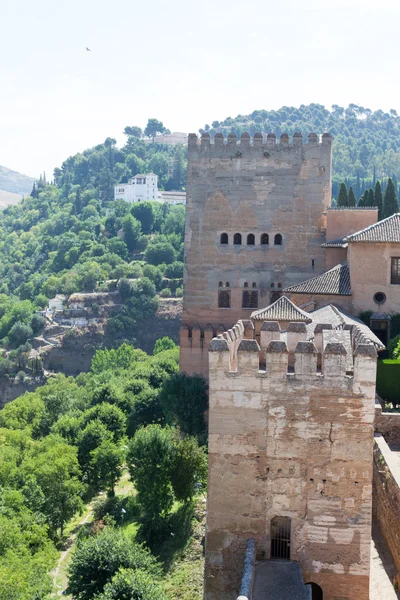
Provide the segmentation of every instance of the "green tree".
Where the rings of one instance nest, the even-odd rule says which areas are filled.
[[[136,219],[140,222],[142,230],[144,234],[149,234],[153,231],[154,217],[155,219],[153,204],[148,201],[140,202],[134,203],[131,209],[131,213],[135,219]]]
[[[190,376],[185,373],[177,373],[165,382],[160,393],[160,402],[169,423],[178,425],[183,433],[193,436],[198,436],[201,441],[203,441],[206,429],[205,416],[205,412],[208,408],[208,386],[204,377],[200,375],[196,375]]]
[[[174,349],[177,347],[173,340],[166,336],[162,338],[157,340],[154,347],[153,354],[154,355],[160,354],[159,353],[167,350]]]
[[[118,446],[109,440],[105,440],[95,449],[91,453],[90,469],[97,487],[107,490],[109,496],[113,496],[115,485],[119,478],[122,470],[123,452]]]
[[[154,143],[154,139],[157,134],[161,134],[165,132],[165,128],[162,122],[154,118],[149,118],[146,126],[144,130],[144,135],[153,139],[153,143]]]
[[[108,431],[112,433],[115,441],[119,441],[124,436],[126,429],[126,418],[122,410],[114,404],[110,404],[107,402],[102,402],[104,403],[97,404],[86,411],[82,415],[81,420],[84,425],[96,420],[100,421],[106,427]]]
[[[349,202],[347,189],[345,183],[341,183],[340,186],[339,193],[337,201],[337,206],[340,207],[345,207],[349,205]]]
[[[395,213],[399,211],[398,201],[392,179],[389,177],[387,187],[385,191],[383,202],[383,218],[389,217]]]
[[[374,192],[375,200],[375,204],[378,208],[378,219],[381,220],[382,218],[383,203],[383,199],[381,185],[379,181],[377,181],[375,185],[375,194]]]
[[[367,202],[369,203],[366,205],[371,207],[375,206],[375,204],[374,193],[372,188],[371,187],[368,191]]]
[[[137,544],[121,530],[117,530],[108,527],[96,536],[92,536],[79,542],[72,558],[69,570],[69,580],[68,587],[70,592],[75,600],[92,600],[97,594],[102,593],[105,586],[121,568],[136,570],[142,569],[148,573],[155,579],[160,575],[160,569],[155,559],[148,550]]]
[[[128,248],[129,252],[132,252],[136,249],[138,240],[140,239],[141,233],[141,226],[140,222],[131,215],[128,215],[124,218],[123,223],[124,241]]]
[[[156,242],[156,241],[149,244],[145,252],[145,258],[147,262],[151,264],[156,266],[162,263],[166,263],[168,264],[174,262],[176,258],[176,253],[172,245],[168,242]]]
[[[138,493],[138,500],[149,522],[157,524],[162,516],[165,516],[172,506],[173,498],[171,483],[171,465],[173,454],[173,442],[174,436],[173,432],[169,427],[163,428],[159,425],[153,424],[138,430],[129,444],[127,457],[130,473]]]
[[[102,443],[112,440],[112,434],[102,422],[96,419],[97,420],[90,421],[84,429],[79,432],[77,439],[79,464],[80,464],[83,471],[90,482],[92,482],[91,464],[92,451],[99,447]]]
[[[197,483],[205,484],[207,477],[207,460],[204,448],[200,448],[196,439],[192,437],[187,437],[182,439],[177,439],[175,444],[171,470],[171,480],[175,497],[179,500],[186,502],[190,501],[193,497],[195,493]]]
[[[349,190],[348,201],[348,205],[351,207],[355,207],[356,205],[356,198],[352,187],[350,186]]]
[[[142,137],[143,133],[141,128],[137,126],[126,126],[124,130],[124,134],[128,136],[140,139]]]

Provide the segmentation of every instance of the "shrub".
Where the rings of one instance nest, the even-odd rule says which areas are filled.
[[[195,492],[195,484],[200,483],[204,484],[207,477],[207,460],[204,448],[200,448],[196,439],[192,437],[187,437],[183,439],[177,439],[175,445],[171,471],[171,481],[176,499],[186,502],[192,499]]]
[[[69,571],[69,591],[75,600],[91,600],[95,595],[103,592],[104,587],[121,568],[134,569],[143,569],[156,578],[159,573],[159,568],[155,559],[149,551],[134,542],[120,530],[115,530],[111,528],[107,528],[98,534],[83,540],[77,547],[73,555]]]
[[[171,279],[179,279],[183,277],[183,273],[184,265],[181,261],[176,261],[171,264],[167,265],[166,269],[165,270],[165,276]]]
[[[149,244],[145,252],[145,258],[148,263],[154,265],[158,265],[162,263],[170,264],[174,262],[176,258],[176,252],[173,246],[169,242],[165,242],[161,241],[157,242],[156,241]]]
[[[182,287],[178,287],[175,292],[175,296],[178,297],[182,297],[183,295],[183,289]]]
[[[33,331],[33,334],[36,335],[42,330],[45,324],[46,320],[44,316],[39,314],[34,314],[31,320],[31,327]]]
[[[400,378],[400,360],[392,360],[389,359],[385,360],[378,360],[377,377],[377,391],[384,401],[392,403],[394,408],[397,408],[400,403],[400,388],[399,384]]]
[[[390,358],[395,359],[400,358],[397,354],[400,348],[400,335],[397,335],[389,341],[387,348],[387,351]]]
[[[30,326],[24,323],[20,322],[16,322],[11,328],[8,334],[9,340],[13,347],[15,348],[23,344],[33,335],[33,331]]]
[[[175,349],[176,345],[168,336],[164,336],[163,338],[157,340],[154,347],[153,354],[154,355],[155,355],[166,350]]]
[[[167,298],[171,297],[171,290],[168,288],[164,288],[166,289],[161,290],[160,295],[160,297]]]
[[[121,569],[104,588],[104,593],[97,597],[97,600],[119,600],[123,599],[136,600],[165,600],[165,596],[158,584],[150,574],[142,570]]]

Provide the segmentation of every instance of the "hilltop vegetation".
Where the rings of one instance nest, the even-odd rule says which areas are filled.
[[[376,179],[385,179],[393,176],[400,181],[400,117],[393,108],[387,113],[381,110],[374,111],[351,103],[347,108],[332,104],[331,111],[321,104],[311,104],[298,107],[285,106],[276,111],[254,110],[250,115],[239,115],[234,118],[229,117],[221,121],[213,121],[211,125],[207,124],[199,132],[208,131],[212,136],[220,131],[226,134],[233,132],[239,136],[247,130],[252,136],[255,132],[261,131],[266,133],[273,132],[279,137],[282,133],[287,133],[291,136],[297,131],[302,132],[305,142],[309,133],[314,132],[318,133],[329,132],[334,136],[333,151],[333,196],[337,197],[339,184],[345,180],[348,188],[351,184],[358,199],[366,188],[374,188]]]

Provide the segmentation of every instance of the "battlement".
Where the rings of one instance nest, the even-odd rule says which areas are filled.
[[[217,335],[211,342],[209,348],[210,373],[216,370],[226,377],[249,376],[256,377],[319,382],[335,379],[340,378],[342,382],[370,387],[375,381],[377,352],[375,346],[365,335],[361,329],[355,326],[347,326],[334,330],[331,324],[316,324],[313,331],[303,323],[289,323],[285,330],[281,330],[278,322],[264,321],[259,334],[260,345],[256,339],[254,330],[247,328],[247,336],[243,321],[239,321],[234,327]],[[253,333],[253,339],[249,339],[249,332]]]
[[[303,135],[299,132],[294,134],[293,138],[290,140],[288,134],[284,133],[277,139],[275,133],[270,133],[266,135],[259,133],[255,133],[252,139],[248,133],[243,133],[238,140],[236,134],[230,133],[226,139],[222,133],[217,133],[212,141],[209,133],[203,133],[200,138],[194,133],[189,134],[188,139],[188,150],[189,154],[196,154],[209,157],[223,155],[240,158],[243,152],[247,154],[252,153],[263,154],[267,158],[273,153],[291,150],[298,151],[304,147],[314,147],[331,148],[332,140],[332,136],[328,133],[324,133],[321,137],[314,133],[310,133],[307,138],[307,142],[303,144]]]

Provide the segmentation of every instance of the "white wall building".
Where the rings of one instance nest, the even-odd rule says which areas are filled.
[[[115,186],[114,191],[114,200],[122,199],[128,202],[151,201],[160,201],[158,189],[158,176],[152,172],[147,174],[138,174],[129,180],[129,183]]]

